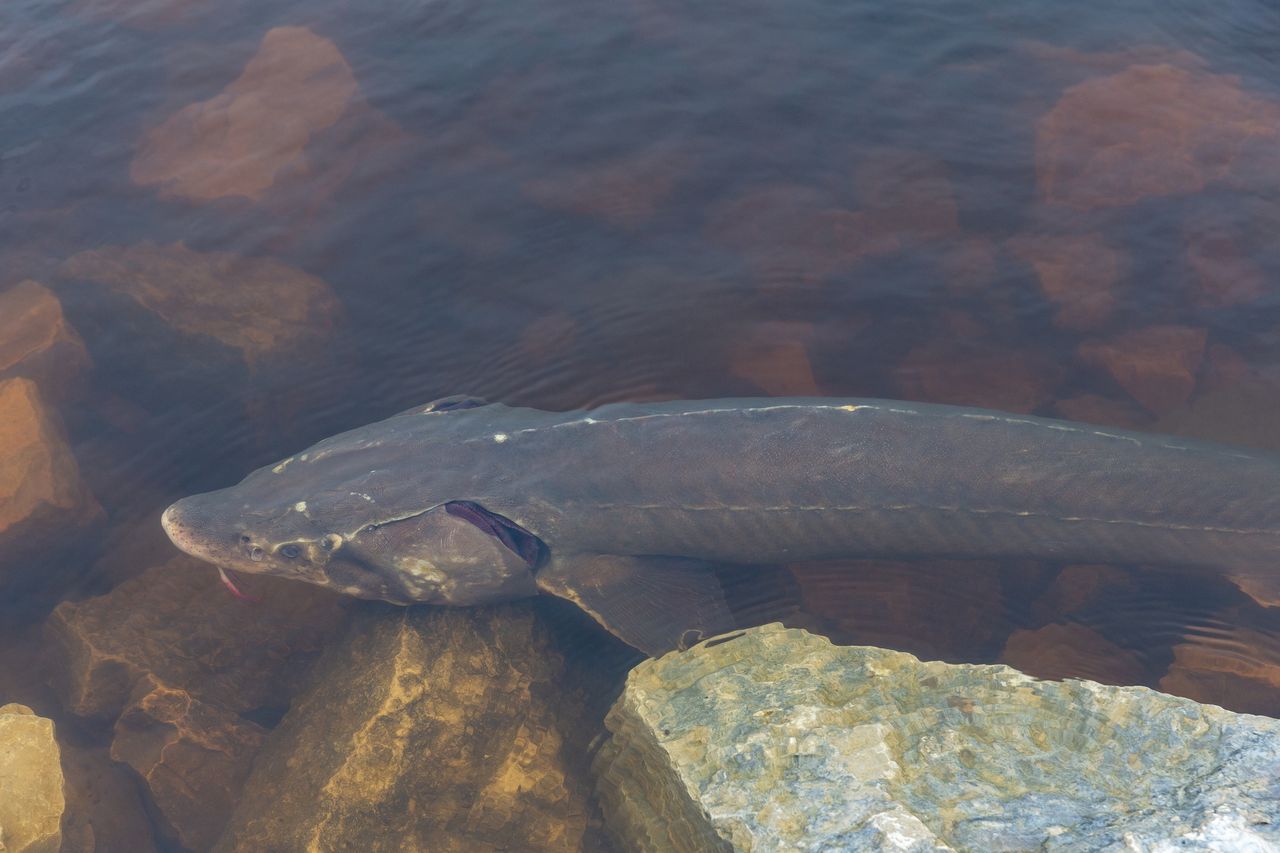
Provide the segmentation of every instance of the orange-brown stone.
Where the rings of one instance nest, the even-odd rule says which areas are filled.
[[[186,556],[179,556],[120,584],[103,596],[60,604],[46,620],[46,637],[56,663],[55,686],[66,710],[81,716],[113,718],[124,708],[137,684],[146,677],[191,693],[195,698],[236,711],[284,706],[323,644],[342,623],[347,601],[318,587],[265,576],[240,577],[240,588],[263,599],[256,603],[235,599],[220,586],[214,568]]]
[[[1276,148],[1280,140],[1280,103],[1246,92],[1235,75],[1218,75],[1165,63],[1134,65],[1113,75],[1085,81],[1066,90],[1057,104],[1036,125],[1036,166],[1040,195],[1045,201],[1080,209],[1128,205],[1146,198],[1199,191],[1212,181],[1229,177],[1244,180],[1259,156],[1274,169]]]
[[[1109,341],[1085,341],[1078,348],[1079,357],[1087,364],[1106,371],[1113,379],[1140,403],[1156,415],[1164,414],[1186,403],[1194,390],[1208,335],[1204,329],[1179,326],[1150,326],[1125,333]]]
[[[154,806],[162,818],[164,834],[189,850],[208,850],[217,839],[238,799],[253,760],[267,735],[264,729],[232,712],[194,699],[187,691],[167,686],[147,677],[138,685],[133,699],[115,724],[110,757],[133,768],[140,776]]]
[[[124,294],[185,335],[210,338],[238,351],[251,367],[270,356],[322,342],[332,333],[341,315],[341,307],[334,293],[323,280],[270,258],[249,258],[223,252],[196,252],[179,243],[167,246],[144,243],[130,247],[109,247],[78,253],[63,264],[60,272],[69,278],[103,285]]]
[[[910,652],[924,658],[965,659],[980,658],[999,648],[1006,629],[1000,564],[991,562],[938,560],[920,561],[853,560],[849,561],[788,564],[788,568],[800,587],[803,609],[827,622],[826,630],[840,643],[878,646]]]
[[[90,359],[81,338],[64,316],[60,301],[52,292],[37,282],[26,280],[0,293],[0,378],[23,376],[35,380],[44,393],[56,397],[67,391],[72,383],[90,366]]]
[[[1031,606],[1031,611],[1039,621],[1046,623],[1059,621],[1092,606],[1103,604],[1107,596],[1132,594],[1140,585],[1132,573],[1115,566],[1103,564],[1071,564],[1061,568],[1054,580],[1037,598]]]
[[[1195,700],[1220,705],[1234,711],[1280,717],[1280,648],[1273,633],[1235,627],[1227,633],[1173,646],[1174,661],[1158,685],[1164,691]]]
[[[1019,630],[1010,635],[999,661],[1037,678],[1058,680],[1068,678],[1082,678],[1107,684],[1128,685],[1144,683],[1147,674],[1136,655],[1118,646],[1086,627],[1076,624],[1051,624],[1035,630]]]
[[[335,44],[303,27],[278,27],[268,31],[259,50],[234,82],[212,99],[187,106],[145,135],[131,166],[131,179],[141,185],[158,185],[163,193],[199,201],[236,196],[257,200],[270,189],[282,172],[305,167],[305,150],[314,135],[337,122],[359,90],[349,65]]]
[[[730,355],[730,373],[752,383],[771,396],[821,396],[822,392],[815,378],[806,346],[813,330],[807,323],[764,323],[746,339],[736,343]]]
[[[0,380],[0,548],[52,539],[66,540],[71,529],[84,525],[101,514],[100,508],[80,478],[79,468],[55,415],[47,406],[36,384],[27,378]]]
[[[1077,331],[1097,329],[1109,320],[1116,304],[1115,289],[1125,273],[1127,262],[1123,253],[1110,245],[1099,233],[1098,234],[1022,236],[1009,242],[1010,251],[1034,269],[1043,294],[1056,308],[1054,323],[1062,328]]]

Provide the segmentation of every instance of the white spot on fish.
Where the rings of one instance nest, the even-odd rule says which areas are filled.
[[[353,586],[343,587],[343,592],[349,595],[358,595],[362,591],[359,587]]]
[[[304,453],[299,457],[298,458],[303,462],[307,461],[309,457],[309,453]]]
[[[306,501],[299,501],[293,506],[294,510],[300,513],[305,513],[307,509],[307,505]]]
[[[498,443],[502,443],[507,441],[509,437],[506,433],[497,433],[492,436],[494,442]]]
[[[290,457],[272,468],[272,472],[278,474],[283,472],[287,465],[294,461],[294,457]]]
[[[371,503],[375,502],[373,498],[369,495],[365,493],[349,492],[350,495],[358,497],[366,501]]]

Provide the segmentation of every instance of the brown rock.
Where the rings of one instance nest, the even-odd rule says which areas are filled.
[[[898,391],[904,398],[933,402],[986,407],[1010,412],[1027,413],[1048,402],[1061,374],[1061,369],[1034,353],[1009,349],[987,344],[963,345],[946,341],[924,343],[909,351],[892,373]]]
[[[1238,78],[1158,63],[1132,66],[1116,74],[1086,81],[1067,89],[1058,104],[1036,123],[1036,163],[1039,191],[1045,201],[1081,209],[1132,204],[1145,198],[1198,191],[1210,182],[1257,164],[1249,159],[1260,152],[1265,159],[1280,140],[1280,104],[1245,92]]]
[[[1144,430],[1150,428],[1151,416],[1145,411],[1131,401],[1110,399],[1097,394],[1083,394],[1078,396],[1056,401],[1053,407],[1056,415],[1069,420],[1128,429]]]
[[[566,748],[566,731],[583,729],[573,710],[583,703],[564,682],[563,662],[528,604],[487,608],[370,608],[358,614],[347,637],[326,655],[308,692],[299,698],[260,754],[237,810],[216,851],[323,849],[377,851],[428,850],[437,851],[580,850],[589,836],[586,768]]]
[[[1111,565],[1087,564],[1075,564],[1062,567],[1048,588],[1038,596],[1030,608],[1037,620],[1045,623],[1057,621],[1102,602],[1108,596],[1132,594],[1140,585],[1132,573]]]
[[[55,676],[64,707],[76,715],[115,718],[143,677],[151,674],[157,682],[190,692],[197,699],[235,711],[286,706],[304,671],[343,620],[345,600],[317,587],[263,576],[241,578],[240,588],[263,599],[258,604],[235,599],[222,589],[212,568],[183,555],[121,584],[104,596],[58,605],[46,622],[47,638],[56,660]]]
[[[764,323],[754,331],[749,339],[737,342],[730,356],[730,371],[732,375],[749,381],[771,396],[818,396],[822,394],[815,378],[807,347],[812,330],[809,324],[782,322]]]
[[[133,853],[154,853],[156,847],[152,827],[139,793],[136,778],[130,769],[111,760],[107,747],[85,747],[64,741],[60,743],[67,805],[62,825],[63,835],[62,853],[110,853],[115,850]]]
[[[1045,298],[1056,307],[1054,323],[1062,328],[1077,331],[1097,329],[1109,320],[1116,304],[1115,290],[1127,267],[1125,256],[1106,242],[1099,233],[1078,235],[1050,235],[1017,237],[1008,243],[1011,252],[1034,268]]]
[[[1231,306],[1253,302],[1270,292],[1268,276],[1261,266],[1252,259],[1253,250],[1246,247],[1244,235],[1234,233],[1226,225],[1203,222],[1184,226],[1187,260],[1193,271],[1197,289],[1197,304],[1211,308]]]
[[[337,122],[359,90],[350,67],[335,44],[303,27],[278,27],[268,31],[259,50],[234,82],[212,99],[187,106],[144,136],[130,169],[134,183],[160,186],[162,193],[199,201],[235,196],[257,200],[272,187],[282,173],[307,167],[305,150],[314,135]]]
[[[1249,629],[1225,628],[1215,636],[1173,646],[1174,661],[1158,684],[1161,690],[1201,702],[1216,704],[1238,712],[1280,716],[1280,650],[1275,635]]]
[[[91,364],[81,338],[64,317],[59,299],[45,287],[31,280],[26,280],[0,293],[0,378],[22,376],[35,380],[45,393],[55,397],[64,395],[70,386]]]
[[[1036,678],[1059,680],[1069,678],[1080,678],[1108,684],[1123,685],[1139,684],[1145,681],[1146,673],[1137,656],[1114,644],[1088,628],[1077,624],[1051,624],[1035,630],[1017,630],[1009,638],[999,661]]]
[[[906,651],[928,659],[981,659],[998,650],[1007,630],[998,562],[933,560],[917,561],[858,560],[791,564],[787,566],[800,586],[804,610],[828,621],[828,630],[836,643],[875,646]]]
[[[47,408],[35,383],[27,379],[0,380],[0,555],[27,555],[34,553],[43,545],[66,541],[78,529],[101,516],[101,509],[80,478],[79,468],[53,412]],[[16,578],[22,561],[15,556],[7,565],[1,581]]]
[[[6,853],[57,853],[61,844],[61,820],[65,805],[59,747],[55,739],[53,721],[35,715],[30,708],[13,703],[0,706],[0,844]]]
[[[1140,403],[1156,415],[1161,415],[1187,403],[1195,386],[1198,372],[1204,353],[1207,336],[1205,330],[1179,326],[1151,326],[1125,333],[1110,341],[1085,341],[1078,348],[1079,357],[1085,363],[1105,371]]]
[[[238,351],[251,367],[269,356],[325,341],[337,324],[341,309],[336,296],[324,281],[272,259],[244,258],[227,252],[194,252],[181,243],[165,246],[144,243],[133,247],[110,247],[79,253],[63,264],[62,274],[75,279],[104,285],[126,295],[183,334],[210,338]]]
[[[157,683],[148,677],[139,684],[133,700],[116,722],[110,757],[133,768],[140,775],[159,814],[164,818],[165,835],[186,848],[205,851],[216,841],[237,800],[252,763],[267,734],[263,728],[231,712],[196,700],[186,691]]]

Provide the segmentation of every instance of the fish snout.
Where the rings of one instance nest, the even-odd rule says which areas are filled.
[[[212,533],[216,529],[211,514],[203,507],[200,494],[177,501],[164,511],[161,518],[162,527],[174,545],[187,554],[212,562],[224,557],[225,548],[217,548]]]
[[[184,516],[184,505],[188,502],[184,499],[174,503],[165,510],[161,517],[161,524],[164,530],[174,545],[186,553],[193,554],[194,550],[194,542],[187,520]]]

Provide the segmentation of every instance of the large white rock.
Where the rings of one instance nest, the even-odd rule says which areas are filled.
[[[1280,720],[1239,714],[1136,687],[1117,688],[1084,681],[1042,682],[1004,666],[949,665],[872,647],[836,647],[825,639],[775,623],[638,665],[606,721],[612,736],[596,756],[595,768],[607,822],[626,849],[662,851],[1005,850],[1183,850],[1248,851],[1280,849]]]
[[[57,853],[61,845],[61,819],[65,804],[59,748],[55,740],[53,722],[37,716],[26,706],[15,704],[0,706],[0,851],[7,853]]]

